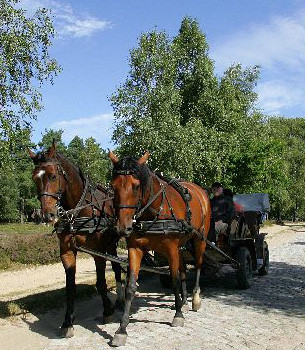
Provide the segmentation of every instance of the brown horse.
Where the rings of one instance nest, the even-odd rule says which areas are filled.
[[[30,150],[29,152],[35,166],[32,176],[37,188],[39,198],[41,202],[42,215],[45,221],[53,223],[58,220],[58,214],[62,215],[59,219],[57,233],[60,243],[60,255],[66,274],[66,312],[64,321],[61,327],[61,335],[65,337],[73,337],[73,323],[75,316],[74,312],[76,260],[77,251],[75,244],[104,253],[116,254],[118,237],[108,225],[102,230],[97,229],[90,233],[74,232],[72,225],[76,218],[82,218],[91,223],[95,220],[101,222],[102,217],[107,222],[113,217],[113,209],[112,200],[106,190],[99,187],[94,188],[84,176],[81,171],[62,155],[56,152],[56,146],[54,142],[48,151],[36,154]],[[94,257],[97,277],[96,286],[98,291],[102,298],[104,308],[103,315],[106,322],[114,314],[114,308],[107,294],[107,288],[105,276],[106,261],[99,257]],[[123,301],[120,264],[112,263],[117,285],[117,303],[119,307]],[[62,220],[68,217],[70,222]]]
[[[201,305],[199,281],[201,268],[203,261],[203,255],[206,246],[205,239],[209,231],[211,211],[208,195],[202,188],[195,184],[188,182],[181,182],[182,186],[187,189],[191,197],[188,205],[179,192],[169,183],[164,181],[151,171],[146,164],[149,156],[147,152],[142,158],[126,157],[120,160],[110,151],[109,155],[113,165],[113,175],[111,184],[114,190],[114,204],[117,220],[117,229],[120,235],[127,237],[127,241],[129,260],[129,276],[125,296],[125,307],[120,326],[111,342],[113,346],[125,345],[127,337],[126,329],[129,322],[130,307],[135,294],[137,281],[142,257],[146,251],[153,250],[167,257],[169,264],[175,298],[175,306],[176,312],[171,326],[184,326],[184,320],[182,312],[182,306],[187,303],[186,280],[186,272],[179,249],[190,239],[194,247],[196,274],[196,283],[193,293],[193,310],[197,311]],[[184,234],[172,232],[167,234],[144,233],[137,231],[134,224],[137,219],[144,221],[173,219],[177,222],[187,223],[190,230]],[[181,286],[182,301],[179,294]]]

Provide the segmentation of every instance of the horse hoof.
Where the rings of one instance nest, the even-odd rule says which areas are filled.
[[[192,303],[192,310],[196,312],[197,311],[201,308],[201,298],[199,293],[197,293],[193,296]]]
[[[188,313],[189,311],[189,306],[187,302],[185,305],[184,303],[181,309],[182,312],[184,313]]]
[[[74,328],[72,327],[69,327],[65,328],[61,328],[59,334],[62,338],[70,338],[74,336]]]
[[[127,338],[127,334],[123,334],[117,333],[119,334],[115,334],[110,344],[111,346],[115,347],[124,346],[126,343]]]
[[[184,318],[182,317],[174,317],[174,318],[171,324],[172,327],[183,327],[184,325]]]

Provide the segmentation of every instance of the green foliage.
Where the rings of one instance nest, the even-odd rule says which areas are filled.
[[[56,143],[56,147],[57,151],[58,152],[65,155],[66,153],[66,147],[62,140],[62,135],[64,131],[63,129],[57,130],[49,129],[45,129],[45,133],[42,135],[42,139],[38,144],[39,148],[45,150],[45,151],[50,148],[53,142],[53,139]]]
[[[151,167],[173,176],[181,177],[207,185],[216,178],[222,178],[224,182],[231,185],[231,179],[228,173],[233,155],[241,151],[241,143],[249,133],[249,125],[253,126],[250,132],[254,133],[260,122],[255,114],[256,93],[252,92],[258,78],[258,66],[244,70],[239,65],[231,66],[220,80],[215,75],[213,62],[208,56],[208,44],[196,21],[186,17],[182,22],[179,34],[171,40],[163,33],[151,32],[141,36],[138,47],[131,51],[129,76],[124,84],[110,97],[114,110],[116,127],[113,138],[118,145],[118,152],[122,155],[133,154],[140,155],[145,150],[149,150],[152,156],[150,160]]]
[[[219,180],[234,191],[239,193],[250,192],[264,192],[269,193],[274,216],[297,217],[305,218],[305,200],[299,195],[305,191],[305,158],[304,154],[305,130],[305,119],[290,119],[272,118],[268,120],[260,111],[257,105],[257,95],[254,89],[259,78],[259,66],[244,69],[240,64],[233,65],[226,70],[222,77],[217,77],[214,71],[214,62],[209,58],[207,40],[195,20],[187,17],[183,19],[178,35],[171,39],[163,32],[152,31],[141,36],[137,45],[130,53],[130,71],[126,80],[111,97],[115,118],[115,128],[113,139],[118,145],[118,155],[141,155],[146,149],[151,153],[150,166],[169,175],[198,182],[202,185],[210,185],[214,180]]]
[[[16,0],[0,0],[0,94],[1,98],[0,105],[0,139],[11,141],[8,143],[0,143],[0,151],[2,162],[9,157],[11,145],[15,143],[18,139],[16,132],[21,128],[30,126],[30,120],[36,117],[37,113],[42,107],[42,102],[41,95],[38,84],[40,85],[46,80],[52,80],[53,76],[59,72],[59,67],[57,63],[49,54],[49,50],[54,34],[54,29],[49,15],[49,11],[43,8],[38,10],[30,19],[24,9],[15,9]]]
[[[305,219],[305,199],[303,195],[305,188],[305,156],[304,152],[305,144],[305,119],[301,118],[293,118],[289,119],[279,118],[270,118],[268,123],[269,129],[269,134],[279,142],[282,146],[280,156],[285,166],[280,170],[286,176],[287,180],[284,184],[285,188],[285,201],[282,201],[276,205],[277,217],[282,215],[285,217],[289,216],[293,219],[297,218],[301,219]],[[283,188],[283,183],[281,185]]]
[[[72,162],[76,165],[78,165],[81,169],[82,167],[82,155],[84,152],[84,143],[82,139],[80,137],[76,136],[75,136],[69,144],[67,148],[67,155]]]
[[[18,187],[17,180],[12,167],[11,166],[1,167],[0,174],[0,222],[8,222],[17,221],[19,217],[18,205],[19,199]]]
[[[95,139],[91,137],[85,140],[83,149],[79,156],[80,158],[81,167],[84,173],[90,176],[88,177],[95,183],[106,184],[109,174],[110,166],[108,157],[105,152],[95,140]]]

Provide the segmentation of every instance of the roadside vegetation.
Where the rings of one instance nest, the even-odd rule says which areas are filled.
[[[19,268],[31,265],[37,265],[54,263],[60,261],[59,254],[59,247],[58,240],[55,234],[52,233],[53,228],[45,225],[37,225],[32,223],[18,224],[15,223],[11,224],[4,224],[0,225],[0,270],[13,269]]]

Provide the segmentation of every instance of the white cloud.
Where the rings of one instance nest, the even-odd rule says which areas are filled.
[[[281,81],[277,80],[272,80],[259,84],[258,88],[259,100],[260,104],[264,109],[267,112],[274,114],[281,114],[281,109],[285,109],[297,106],[301,104],[304,100],[304,92],[300,89],[298,85],[292,85],[286,82]]]
[[[63,136],[63,140],[67,145],[76,135],[84,139],[91,137],[95,138],[97,142],[101,144],[104,149],[114,147],[111,143],[112,130],[113,114],[102,114],[90,117],[85,117],[68,120],[63,120],[56,122],[49,126],[49,128],[57,130],[61,129],[64,130]]]
[[[238,32],[232,38],[227,38],[226,42],[219,45],[216,49],[211,52],[213,57],[222,67],[226,67],[235,62],[241,62],[245,64],[259,64],[265,67],[270,68],[279,64],[284,65],[295,70],[296,66],[300,67],[304,65],[305,59],[305,12],[302,12],[293,17],[275,17],[271,19],[269,23],[261,24],[253,24],[246,30]]]
[[[290,17],[279,16],[271,18],[269,22],[261,24],[251,24],[248,28],[238,32],[214,48],[211,48],[211,55],[214,60],[218,71],[227,69],[232,63],[240,62],[243,66],[256,65],[261,65],[261,80],[257,88],[260,104],[266,112],[272,113],[276,113],[289,116],[293,113],[303,114],[304,108],[305,95],[303,86],[305,78],[305,11],[301,11]]]
[[[98,31],[106,29],[111,27],[110,22],[96,18],[94,16],[83,13],[78,13],[68,4],[61,3],[60,1],[48,0],[22,0],[18,6],[22,8],[27,10],[31,15],[39,8],[44,7],[50,9],[54,17],[54,25],[57,32],[60,37],[80,37],[89,36]]]

